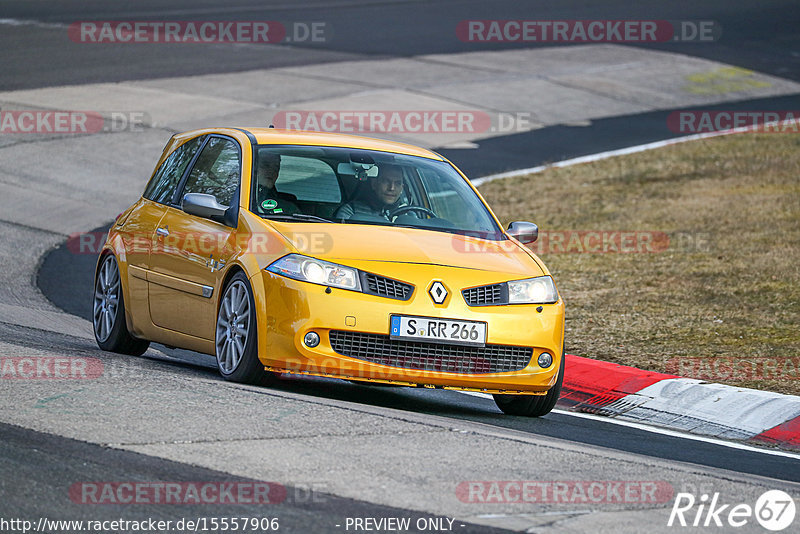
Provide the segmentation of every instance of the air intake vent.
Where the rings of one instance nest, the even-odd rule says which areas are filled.
[[[532,348],[526,347],[488,344],[482,347],[399,340],[393,340],[387,335],[331,330],[330,340],[333,350],[342,355],[378,364],[409,369],[467,374],[480,374],[519,371],[528,366],[533,354]]]
[[[475,287],[462,290],[462,294],[467,304],[471,306],[499,305],[508,303],[508,289],[506,283],[497,284]]]
[[[371,294],[404,301],[409,300],[414,290],[414,286],[400,281],[370,273],[362,273],[362,287],[365,293]]]

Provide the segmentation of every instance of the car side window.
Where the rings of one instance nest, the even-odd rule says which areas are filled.
[[[175,190],[187,167],[191,161],[202,142],[203,136],[192,139],[186,142],[173,151],[161,165],[146,187],[143,197],[155,202],[164,203],[170,202],[175,192]]]
[[[206,144],[196,161],[188,177],[183,191],[184,195],[188,193],[201,193],[213,195],[220,204],[227,206],[231,205],[240,183],[241,167],[241,160],[239,148],[236,142],[230,139],[212,136]]]
[[[341,201],[341,190],[335,173],[329,165],[318,159],[283,155],[281,159],[280,170],[275,187],[279,192],[293,195],[300,201],[325,202],[333,202],[337,203]]]

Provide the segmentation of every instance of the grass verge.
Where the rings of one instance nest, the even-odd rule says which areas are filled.
[[[791,394],[800,395],[800,134],[738,134],[677,145],[485,184],[479,189],[504,224],[517,219],[538,223],[543,238],[532,246],[554,275],[567,307],[567,349],[570,353],[683,376]]]

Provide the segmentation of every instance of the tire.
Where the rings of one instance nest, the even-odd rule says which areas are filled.
[[[493,396],[496,404],[506,415],[513,415],[533,417],[539,417],[548,414],[554,407],[559,397],[564,377],[565,363],[565,354],[562,349],[562,355],[556,383],[545,395],[517,395],[495,394]]]
[[[257,341],[257,315],[251,286],[245,274],[239,271],[226,284],[219,306],[215,330],[215,351],[218,370],[224,379],[235,382],[262,385],[268,385],[276,380],[277,375],[266,371],[258,358]]]
[[[148,349],[150,342],[146,340],[136,338],[130,334],[127,327],[125,315],[125,308],[118,264],[113,254],[108,254],[104,258],[95,278],[93,304],[93,330],[97,344],[102,350],[137,356],[141,355]]]

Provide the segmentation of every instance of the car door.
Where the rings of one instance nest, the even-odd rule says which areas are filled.
[[[154,173],[141,198],[124,219],[117,221],[114,226],[122,238],[126,255],[125,259],[130,300],[126,304],[134,320],[134,331],[147,326],[149,314],[147,278],[150,269],[151,251],[156,228],[166,212],[168,205],[176,193],[181,180],[202,143],[204,136],[188,140],[175,148],[178,143],[174,138],[165,146],[165,152],[172,150]]]
[[[208,340],[214,340],[214,325],[216,316],[214,292],[224,267],[235,252],[235,228],[218,221],[186,213],[180,207],[183,196],[189,193],[200,193],[213,195],[219,203],[235,210],[233,221],[237,219],[241,166],[241,147],[233,138],[212,134],[205,142],[178,192],[159,223],[154,239],[148,283],[150,314],[154,324],[162,328]]]

